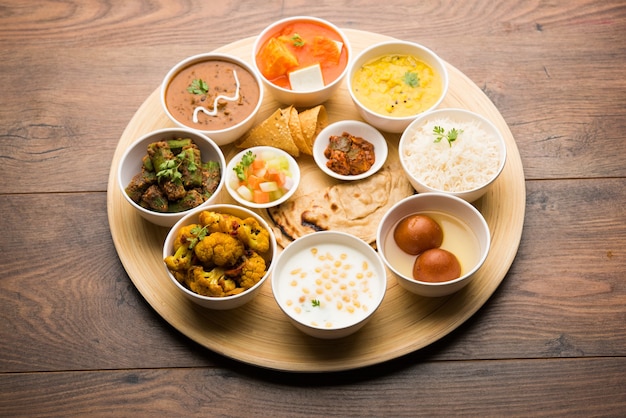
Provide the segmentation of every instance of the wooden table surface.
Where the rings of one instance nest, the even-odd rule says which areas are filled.
[[[0,2],[0,160],[2,176],[0,194],[0,416],[360,416],[466,415],[471,416],[618,416],[626,414],[626,4],[622,1],[394,1],[201,1],[7,0]],[[508,124],[521,155],[526,181],[526,214],[519,252],[501,285],[483,307],[459,328],[426,348],[388,362],[356,370],[332,373],[286,373],[241,363],[197,345],[163,320],[135,288],[116,254],[107,220],[107,184],[113,153],[128,122],[176,61],[255,35],[274,19],[303,14],[329,19],[340,27],[374,32],[425,44],[470,78],[490,98]]]

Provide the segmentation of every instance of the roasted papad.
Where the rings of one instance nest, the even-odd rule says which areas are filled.
[[[377,228],[386,211],[399,200],[414,194],[414,190],[406,178],[399,163],[394,162],[384,166],[379,172],[363,180],[350,182],[340,182],[321,188],[309,187],[304,194],[294,197],[279,206],[268,209],[268,214],[280,230],[277,234],[278,243],[284,248],[292,240],[307,234],[323,230],[341,231],[355,235],[371,245],[375,244]]]
[[[298,112],[294,106],[276,109],[272,114],[258,125],[252,128],[244,138],[236,144],[237,148],[243,149],[258,146],[272,146],[283,150],[295,157],[306,155],[312,155],[313,143],[321,130],[328,125],[328,119],[325,107],[321,104],[312,108]]]

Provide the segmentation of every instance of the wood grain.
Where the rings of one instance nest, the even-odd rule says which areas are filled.
[[[623,274],[626,269],[626,151],[622,138],[626,128],[624,68],[626,64],[626,4],[620,0],[575,0],[567,2],[495,0],[474,2],[389,0],[319,1],[248,0],[213,2],[195,0],[114,2],[106,0],[5,0],[0,7],[0,166],[0,416],[308,416],[310,412],[325,416],[622,416],[626,406],[626,288]],[[312,374],[274,372],[226,358],[192,341],[162,319],[133,285],[117,255],[106,218],[107,188],[112,160],[122,134],[137,110],[178,60],[255,35],[274,19],[303,13],[327,18],[343,28],[362,30],[423,43],[468,77],[497,108],[516,141],[526,177],[526,214],[518,253],[503,281],[486,303],[461,326],[427,347],[382,364],[344,372]]]
[[[622,373],[626,365],[625,358],[591,358],[587,359],[568,359],[557,362],[543,359],[527,362],[521,360],[470,362],[436,362],[411,365],[375,379],[356,379],[349,374],[317,375],[277,374],[266,372],[263,378],[212,368],[141,370],[118,370],[107,373],[97,372],[82,372],[79,386],[72,372],[53,373],[50,377],[37,373],[0,377],[0,405],[5,404],[7,416],[19,416],[31,409],[30,398],[40,398],[39,380],[43,378],[65,397],[45,397],[37,405],[38,414],[49,416],[64,410],[63,416],[114,416],[123,404],[123,415],[267,417],[270,410],[272,417],[353,416],[616,416],[626,408],[626,396]],[[477,394],[474,386],[480,384],[481,393]],[[276,393],[289,394],[279,400]],[[9,399],[17,395],[17,401],[9,403]]]

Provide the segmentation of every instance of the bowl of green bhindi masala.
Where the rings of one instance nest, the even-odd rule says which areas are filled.
[[[126,200],[136,211],[138,215],[150,222],[160,226],[171,227],[191,209],[201,206],[207,206],[215,203],[224,185],[225,156],[217,144],[205,135],[190,129],[176,128],[166,128],[147,133],[131,144],[121,157],[117,174],[119,186]]]

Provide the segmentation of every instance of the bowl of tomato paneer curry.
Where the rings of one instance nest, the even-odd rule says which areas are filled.
[[[279,102],[296,106],[313,106],[323,103],[335,93],[347,73],[348,64],[352,54],[349,41],[344,33],[333,24],[325,20],[308,16],[295,16],[274,22],[262,31],[255,40],[253,48],[253,65],[260,75],[267,89]]]

